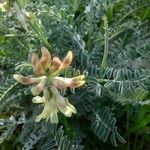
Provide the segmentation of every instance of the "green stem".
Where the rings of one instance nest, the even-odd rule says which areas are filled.
[[[88,16],[89,24],[88,37],[87,48],[89,52],[91,49],[92,39],[91,39],[93,31],[93,22],[92,24],[93,16],[93,1],[90,2],[91,6],[91,9],[89,13],[87,14]]]
[[[16,0],[16,2],[21,9],[23,5],[23,1],[21,0]]]
[[[33,30],[37,33],[38,37],[47,47],[47,48],[51,49],[52,47],[49,43],[46,38],[46,36],[40,24],[39,24],[37,19],[35,15],[31,13],[28,17],[27,14],[24,14],[26,18],[27,18],[29,23]],[[17,0],[17,1],[16,5],[17,4],[16,8],[19,12],[22,8],[23,6],[23,1],[21,0]]]
[[[127,108],[127,118],[126,131],[128,130],[129,126],[129,105]],[[127,135],[127,150],[130,150],[130,138],[128,132]]]
[[[67,120],[66,116],[63,115],[62,118],[63,123],[66,133],[67,134],[70,139],[72,135],[72,132]]]
[[[39,24],[37,19],[35,15],[31,14],[31,17],[29,18],[29,22],[33,30],[38,34],[38,37],[50,50],[52,47],[48,42],[46,38],[46,34],[45,36],[44,32],[41,27],[40,24]]]
[[[105,36],[105,39],[104,43],[105,41],[104,48],[104,53],[101,65],[101,72],[103,72],[107,65],[108,49],[109,40],[108,37],[108,27],[107,18],[104,18],[104,25],[105,33],[104,38]]]
[[[132,150],[136,150],[137,137],[137,134],[136,133],[134,144],[134,149]]]
[[[79,1],[77,0],[75,0],[74,3],[73,7],[74,13],[78,10],[79,5]]]

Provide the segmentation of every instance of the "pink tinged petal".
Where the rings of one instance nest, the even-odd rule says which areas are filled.
[[[47,58],[46,57],[42,57],[40,60],[40,62],[43,66],[44,65],[47,63]]]
[[[26,77],[22,75],[16,74],[13,75],[13,76],[15,80],[16,80],[20,83],[26,85],[28,85],[36,83],[36,80],[34,78]]]
[[[45,72],[43,69],[41,64],[39,60],[36,62],[35,69],[35,74],[38,75],[43,75]]]
[[[34,70],[36,66],[36,63],[39,59],[37,55],[38,54],[32,53],[31,56],[31,62]]]
[[[34,87],[31,88],[31,90],[32,94],[36,96],[40,94],[44,89],[45,83],[44,85],[44,81],[42,81]]]
[[[86,77],[84,75],[80,75],[82,76],[78,76],[73,78],[68,78],[58,77],[54,77],[52,80],[53,85],[58,88],[61,89],[69,87],[72,88],[76,88],[82,86],[85,82],[83,79]]]
[[[83,75],[81,75],[73,78],[72,77],[72,82],[70,86],[70,88],[76,88],[82,86],[85,82],[83,79],[86,77]]]
[[[58,57],[53,57],[52,61],[52,65],[50,71],[50,72],[54,72],[60,69],[58,68],[60,67],[62,62],[61,61]]]
[[[60,69],[63,69],[69,67],[69,66],[71,63],[73,58],[73,54],[72,51],[69,51],[67,54],[67,55],[64,59],[60,67]]]
[[[41,48],[42,56],[40,60],[40,63],[46,67],[46,68],[51,66],[51,55],[47,48],[43,47]]]
[[[53,60],[52,61],[54,66],[59,67],[60,66],[62,62],[61,61],[58,57],[53,57]]]
[[[68,65],[68,67],[71,63],[73,58],[73,54],[72,51],[69,51],[67,54],[67,55],[63,61],[64,66],[65,65]]]
[[[34,73],[37,75],[45,74],[44,73],[44,71],[41,64],[39,59],[37,55],[38,54],[32,53],[31,57],[31,61]]]
[[[71,83],[71,78],[55,77],[52,79],[52,81],[53,85],[58,88],[61,89],[69,87]]]

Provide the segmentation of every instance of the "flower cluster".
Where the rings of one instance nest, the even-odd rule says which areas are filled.
[[[41,114],[37,116],[35,121],[38,122],[42,119],[44,119],[49,120],[50,118],[51,123],[58,123],[58,111],[62,112],[65,116],[70,117],[71,117],[73,113],[76,114],[76,110],[74,106],[70,104],[67,98],[62,96],[59,91],[60,89],[71,88],[76,88],[81,86],[86,82],[82,79],[86,76],[82,75],[71,78],[66,78],[57,76],[65,69],[69,67],[72,61],[73,57],[73,55],[71,51],[69,51],[67,55],[62,62],[58,57],[51,57],[51,55],[48,50],[44,47],[41,48],[41,49],[42,55],[40,59],[37,54],[33,53],[32,52],[31,59],[31,63],[35,77],[27,77],[22,75],[16,74],[13,77],[20,83],[26,85],[34,85],[31,89],[31,91],[34,96],[32,100],[33,103],[39,103],[43,104],[44,108]],[[40,93],[43,93],[43,97],[39,96]]]

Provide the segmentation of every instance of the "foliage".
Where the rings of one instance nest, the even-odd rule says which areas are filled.
[[[97,149],[100,147],[103,149],[143,149],[148,150],[150,141],[149,132],[149,122],[150,116],[149,112],[150,96],[150,21],[150,0],[116,0],[112,1],[108,0],[45,0],[5,0],[8,3],[0,2],[0,79],[1,86],[0,89],[0,129],[1,135],[0,137],[1,149],[10,149],[11,146],[14,149],[41,149],[45,150],[58,149],[64,150],[71,149]],[[51,124],[50,122],[42,121],[38,123],[34,121],[36,117],[41,111],[41,107],[32,103],[32,95],[30,92],[31,87],[23,86],[15,82],[12,75],[16,73],[27,75],[33,74],[31,66],[29,62],[32,52],[40,53],[40,48],[43,46],[47,47],[51,53],[62,58],[65,56],[68,50],[72,50],[74,57],[72,67],[62,73],[63,76],[70,77],[82,74],[86,75],[86,84],[82,87],[78,89],[69,89],[66,91],[61,91],[71,102],[76,108],[77,114],[68,119],[59,113],[59,118],[60,122],[56,125]]]

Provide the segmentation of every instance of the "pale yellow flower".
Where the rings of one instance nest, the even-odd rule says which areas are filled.
[[[16,80],[20,83],[26,85],[28,85],[38,83],[42,81],[44,78],[45,80],[45,76],[39,77],[38,78],[26,77],[22,75],[16,74],[13,75],[13,76],[15,80]]]
[[[45,119],[46,121],[50,120],[51,123],[58,123],[58,113],[57,115],[58,111],[57,106],[56,107],[55,99],[51,98],[50,101],[46,100],[43,101],[44,106],[43,110],[41,114],[37,116],[35,121],[38,122],[42,119]],[[42,99],[40,99],[36,101],[36,103],[41,103],[42,101]],[[35,102],[35,101],[34,99],[33,102]]]
[[[57,107],[65,116],[70,117],[72,116],[72,113],[76,114],[76,110],[75,107],[68,102],[68,99],[60,95],[60,94],[57,89],[53,86],[51,88],[51,92],[53,93],[56,103]]]
[[[53,77],[52,80],[53,85],[58,88],[61,89],[69,87],[70,88],[76,88],[82,86],[85,82],[83,79],[86,77],[83,75],[82,75],[72,78],[56,77]]]
[[[70,117],[73,115],[71,114],[76,114],[76,110],[74,106],[70,104],[67,98],[62,96],[59,91],[58,89],[72,88],[76,88],[81,86],[85,83],[84,79],[85,77],[84,75],[80,75],[72,78],[59,77],[58,75],[65,69],[69,67],[72,61],[73,57],[73,55],[71,51],[68,52],[66,57],[61,61],[58,57],[54,57],[52,58],[50,53],[49,52],[46,48],[42,47],[41,49],[42,55],[40,59],[37,54],[33,53],[32,52],[31,59],[31,64],[33,68],[33,72],[34,72],[36,77],[26,77],[22,75],[15,74],[14,77],[19,83],[26,85],[34,85],[31,89],[32,94],[35,96],[32,100],[33,103],[39,103],[43,105],[43,111],[37,116],[35,121],[38,122],[42,119],[48,120],[52,123],[58,123],[58,113],[59,111],[65,115],[66,117]],[[43,92],[43,97],[38,96],[38,95]]]
[[[38,95],[44,90],[45,84],[45,82],[47,81],[43,80],[35,86],[31,88],[31,90],[32,94],[36,96],[37,95]]]

